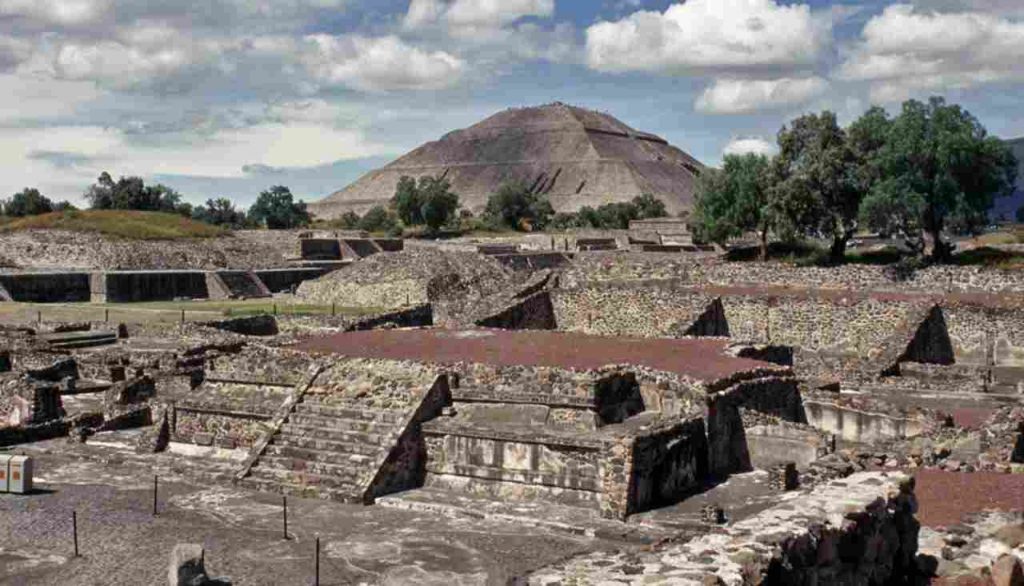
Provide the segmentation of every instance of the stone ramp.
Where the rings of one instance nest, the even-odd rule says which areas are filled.
[[[260,490],[357,503],[372,503],[376,496],[422,484],[422,441],[419,428],[421,421],[435,416],[449,399],[446,377],[420,365],[390,361],[353,359],[344,361],[322,373],[294,406],[252,465],[241,483]],[[383,393],[382,377],[391,382]]]
[[[218,271],[207,274],[207,287],[212,299],[245,299],[270,297],[272,293],[253,271]]]
[[[117,334],[113,331],[104,331],[88,330],[82,331],[50,334],[42,336],[41,339],[50,350],[78,350],[117,344]]]

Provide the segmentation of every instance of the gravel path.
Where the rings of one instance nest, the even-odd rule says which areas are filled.
[[[992,509],[1006,511],[1013,510],[1024,510],[1024,475],[981,472],[969,473],[961,473],[927,470],[916,472],[916,492],[919,503],[918,517],[922,525],[933,527],[950,525],[959,523],[964,514]]]

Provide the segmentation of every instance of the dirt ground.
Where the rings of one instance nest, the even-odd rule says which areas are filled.
[[[153,465],[154,457],[134,456],[123,450],[98,451],[89,459],[61,453],[64,439],[30,446],[29,451],[37,456],[38,491],[28,496],[0,494],[0,585],[132,585],[165,583],[170,552],[177,543],[201,543],[205,547],[207,568],[212,576],[228,577],[237,585],[312,584],[314,573],[315,539],[321,538],[320,584],[437,584],[441,585],[504,584],[512,577],[569,556],[610,546],[606,541],[516,524],[461,518],[375,506],[344,505],[328,501],[288,498],[290,539],[283,539],[282,497],[233,488],[193,484]],[[81,557],[73,557],[72,511],[77,513]],[[153,472],[160,472],[158,516],[152,516]]]

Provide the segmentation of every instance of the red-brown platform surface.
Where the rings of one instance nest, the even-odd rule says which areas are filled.
[[[776,366],[750,359],[732,357],[723,353],[727,343],[723,340],[701,339],[664,339],[605,337],[565,332],[535,331],[410,329],[406,330],[378,330],[342,333],[303,341],[298,346],[300,350],[317,353],[333,353],[356,357],[390,359],[442,363],[467,362],[504,366],[519,365],[545,366],[580,369],[594,369],[611,364],[632,364],[680,374],[696,379],[710,381],[728,376],[736,372]]]
[[[932,527],[953,525],[960,522],[964,514],[980,512],[990,509],[1003,511],[1024,510],[1024,475],[989,472],[961,473],[932,470],[922,470],[915,473],[916,485],[915,489],[919,505],[918,518],[923,525]]]

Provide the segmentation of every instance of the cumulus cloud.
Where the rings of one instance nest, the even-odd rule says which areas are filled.
[[[456,32],[471,33],[499,29],[523,18],[531,16],[544,18],[552,16],[554,12],[554,0],[412,0],[404,20],[404,25],[408,28],[417,28],[439,24],[445,24]]]
[[[741,114],[780,108],[804,103],[824,93],[828,87],[828,82],[820,77],[809,77],[805,78],[784,78],[768,80],[721,79],[716,81],[700,95],[695,104],[697,111],[718,114]]]
[[[924,12],[909,4],[889,6],[865,25],[861,40],[839,68],[838,77],[845,80],[870,82],[872,99],[884,101],[897,101],[918,92],[972,87],[988,83],[1024,80],[1024,69],[1020,65],[1024,57],[1024,23],[984,12],[958,12],[954,13]]]
[[[0,0],[0,16],[19,18],[44,24],[67,26],[78,26],[98,21],[110,8],[113,4],[112,0]]]
[[[829,24],[815,18],[808,5],[784,5],[772,0],[691,0],[670,6],[665,12],[639,11],[619,21],[597,23],[586,30],[587,63],[594,69],[602,71],[647,71],[666,74],[691,72],[695,70],[737,69],[804,66],[815,62],[829,38]]]
[[[313,45],[313,50],[306,58],[307,67],[318,80],[327,84],[339,85],[366,91],[416,90],[439,89],[451,86],[458,82],[466,65],[462,60],[444,51],[429,51],[409,45],[395,36],[372,38],[352,35],[346,36],[313,35],[307,38]]]
[[[732,139],[725,147],[723,151],[723,155],[731,155],[756,154],[769,156],[775,153],[777,149],[775,144],[762,137],[752,136],[754,137],[740,137]]]

